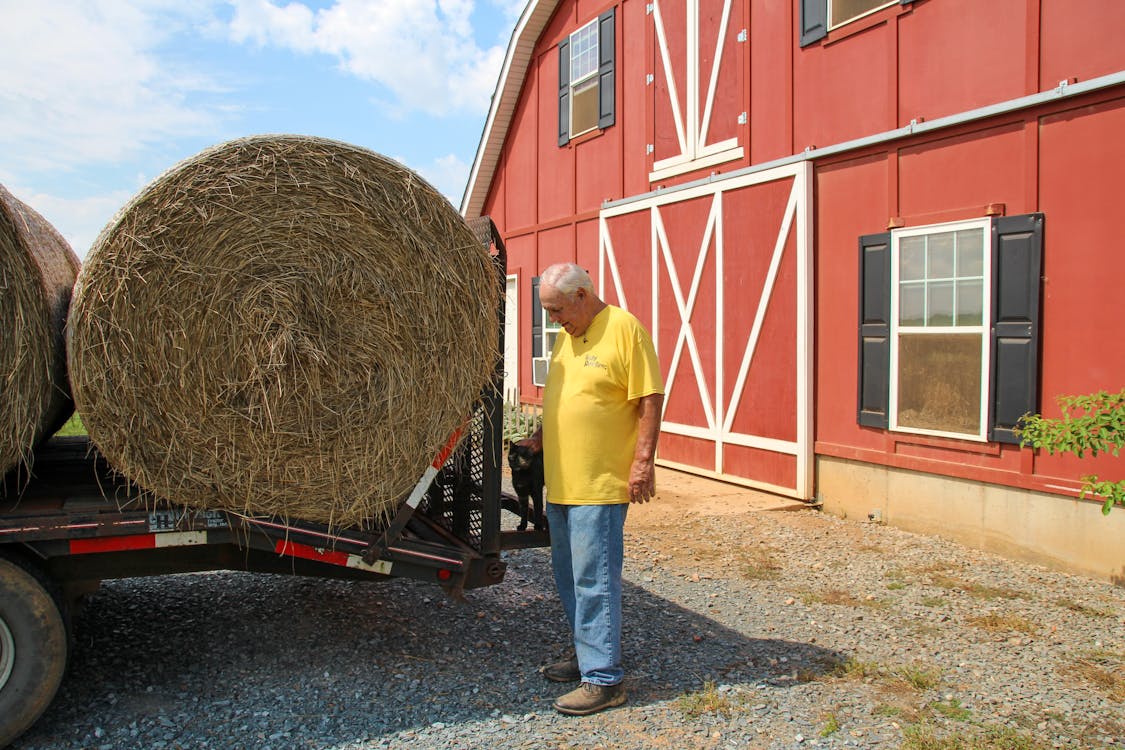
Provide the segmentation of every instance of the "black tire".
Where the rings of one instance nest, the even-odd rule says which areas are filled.
[[[66,668],[68,643],[66,623],[55,598],[48,590],[48,584],[32,571],[0,556],[0,748],[5,747],[33,724],[46,709],[54,698]]]

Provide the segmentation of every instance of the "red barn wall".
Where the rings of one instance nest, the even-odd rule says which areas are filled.
[[[719,102],[726,116],[747,111],[746,127],[732,129],[744,150],[742,159],[650,182],[651,165],[670,149],[669,114],[657,95],[664,83],[645,84],[657,58],[645,0],[563,0],[538,42],[485,204],[507,240],[510,269],[520,275],[521,352],[529,352],[530,279],[551,262],[574,259],[598,276],[598,214],[601,204],[802,153],[808,146],[820,149],[1051,90],[1062,81],[1083,81],[1125,70],[1125,48],[1117,38],[1125,23],[1125,3],[1114,0],[924,0],[893,6],[840,29],[805,49],[798,46],[799,1],[743,0],[735,4],[732,34],[747,27],[748,42],[729,46],[735,65],[721,80],[739,82]],[[815,245],[815,436],[817,453],[1041,490],[1092,470],[1119,471],[1120,460],[1077,461],[994,444],[891,434],[856,424],[858,272],[857,237],[885,230],[891,220],[907,227],[984,216],[988,206],[1010,215],[1039,211],[1046,215],[1040,375],[1042,409],[1051,414],[1054,394],[1121,389],[1125,379],[1120,287],[1125,270],[1115,218],[1121,209],[1120,175],[1125,173],[1125,88],[1120,85],[1073,100],[1049,101],[1017,112],[815,159],[813,233]],[[578,137],[562,148],[557,145],[557,45],[567,34],[611,7],[617,7],[616,123],[602,132]],[[679,435],[661,441],[678,462],[711,461],[710,445]],[[522,356],[520,382],[525,400],[537,401],[527,356]],[[738,460],[755,461],[750,449],[730,447]],[[618,246],[619,264],[631,249]],[[661,5],[680,9],[682,0]]]

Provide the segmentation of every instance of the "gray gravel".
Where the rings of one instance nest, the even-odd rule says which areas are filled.
[[[222,572],[105,582],[75,620],[75,645],[69,671],[54,705],[13,748],[45,750],[68,748],[348,748],[749,748],[775,750],[795,748],[1125,748],[1125,589],[1006,560],[944,541],[804,510],[656,520],[627,525],[626,614],[627,706],[588,718],[562,717],[549,707],[561,688],[537,675],[537,668],[562,654],[568,642],[562,611],[553,593],[546,550],[512,552],[505,582],[453,601],[439,589],[410,581],[362,583]],[[968,744],[972,737],[1002,736],[991,744]]]

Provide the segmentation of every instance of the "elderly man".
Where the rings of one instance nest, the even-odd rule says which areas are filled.
[[[630,502],[646,503],[655,493],[654,463],[663,403],[663,384],[652,338],[636,318],[620,308],[604,303],[595,293],[589,274],[577,265],[568,263],[549,266],[539,278],[541,307],[563,328],[552,351],[544,395],[542,430],[524,442],[543,452],[553,571],[558,591],[574,635],[575,657],[543,668],[544,677],[557,682],[582,681],[578,688],[558,698],[553,706],[563,714],[586,715],[625,703],[621,644],[623,527]]]

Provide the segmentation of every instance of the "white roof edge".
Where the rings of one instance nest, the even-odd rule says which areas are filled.
[[[529,0],[514,29],[491,101],[489,111],[462,199],[460,213],[467,218],[479,216],[498,161],[498,151],[506,138],[517,100],[525,80],[532,52],[541,34],[557,7],[559,0]]]

